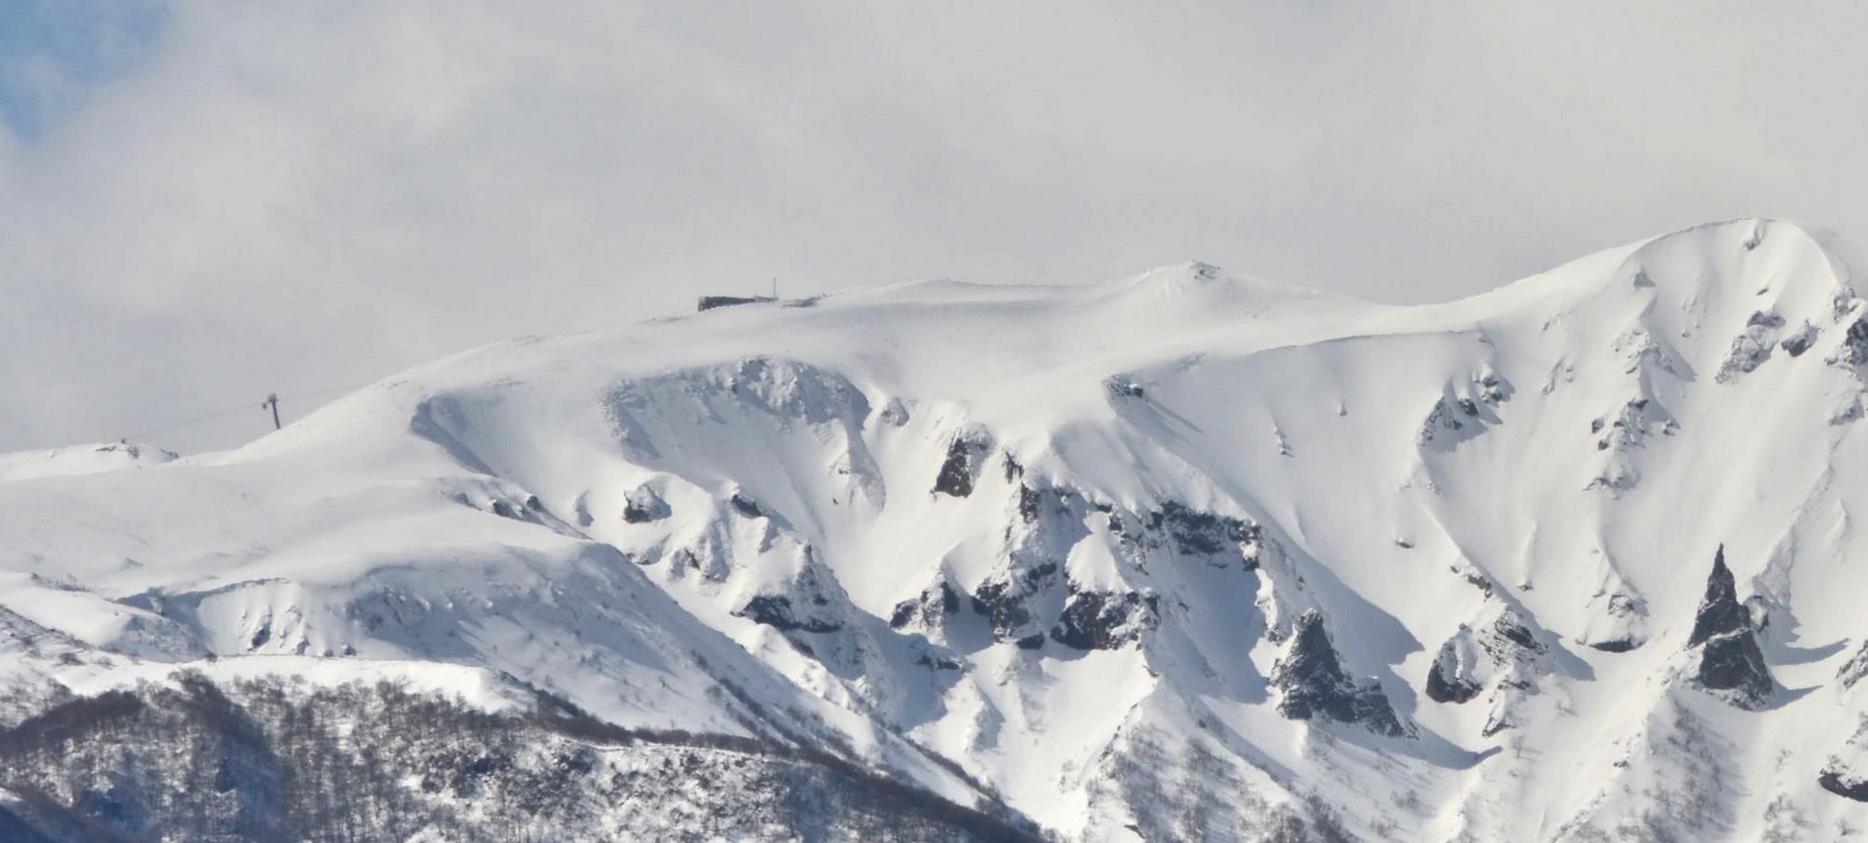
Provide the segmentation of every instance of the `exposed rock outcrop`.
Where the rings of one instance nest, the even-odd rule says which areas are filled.
[[[782,594],[760,594],[753,597],[743,606],[733,614],[782,631],[832,632],[842,628],[841,623],[798,612],[794,607],[790,597]]]
[[[1198,510],[1174,501],[1163,502],[1155,509],[1135,510],[1092,501],[1072,488],[1036,487],[1019,483],[1014,502],[1014,517],[1004,533],[1003,568],[988,575],[968,594],[973,610],[987,617],[995,639],[1028,648],[1040,647],[1046,638],[1079,650],[1116,649],[1138,641],[1161,625],[1163,602],[1153,589],[1144,586],[1156,572],[1197,562],[1221,569],[1252,571],[1258,567],[1262,553],[1275,550],[1258,525],[1239,517]],[[1075,548],[1086,541],[1103,543],[1117,567],[1113,580],[1096,579],[1096,588],[1081,587],[1064,569]],[[897,605],[891,617],[899,626],[930,628],[939,594],[931,591]],[[1009,467],[1008,480],[1020,475]]]
[[[1142,398],[1145,394],[1144,387],[1137,383],[1127,375],[1114,375],[1105,380],[1105,389],[1111,397],[1119,399],[1128,398]]]
[[[1473,700],[1490,687],[1489,712],[1482,734],[1488,736],[1517,725],[1523,698],[1537,693],[1538,678],[1551,671],[1550,645],[1541,639],[1529,620],[1509,605],[1491,609],[1498,614],[1489,621],[1470,626],[1464,625],[1443,645],[1428,674],[1425,691],[1429,698],[1439,702],[1460,704]]]
[[[1476,414],[1476,407],[1474,413],[1464,413],[1455,408],[1457,403],[1443,396],[1433,406],[1423,421],[1416,442],[1423,447],[1439,443],[1457,442],[1469,422],[1461,417]]]
[[[1612,414],[1597,417],[1590,422],[1591,434],[1596,437],[1596,449],[1603,453],[1601,462],[1587,488],[1619,493],[1633,488],[1641,481],[1632,451],[1645,446],[1655,432],[1668,437],[1679,431],[1679,424],[1662,404],[1647,395],[1638,395],[1627,400]]]
[[[1859,802],[1868,802],[1868,779],[1859,778],[1844,769],[1828,768],[1819,773],[1818,783],[1823,789],[1840,796]]]
[[[1083,650],[1105,650],[1116,649],[1138,640],[1143,634],[1156,628],[1160,621],[1158,596],[1151,591],[1118,593],[1114,592],[1079,591],[1073,583],[1059,622],[1050,630],[1050,637],[1061,644]]]
[[[735,492],[729,497],[729,502],[734,511],[743,517],[752,518],[761,518],[766,514],[757,501],[742,492]]]
[[[1865,676],[1868,676],[1868,642],[1864,642],[1863,646],[1854,654],[1838,669],[1837,678],[1845,688],[1851,688]]]
[[[1475,674],[1471,649],[1462,645],[1461,635],[1457,635],[1443,644],[1428,674],[1425,686],[1425,692],[1429,698],[1437,702],[1465,703],[1475,697],[1483,690],[1483,686]],[[1459,627],[1462,635],[1470,629],[1463,624]]]
[[[1161,503],[1159,509],[1137,513],[1108,506],[1098,507],[1105,512],[1108,532],[1118,539],[1118,555],[1126,561],[1144,569],[1157,562],[1170,563],[1185,560],[1200,561],[1217,568],[1238,568],[1251,572],[1259,567],[1267,542],[1260,525],[1241,518],[1194,509],[1172,500]]]
[[[1006,528],[1003,553],[1004,568],[988,576],[970,595],[973,609],[987,616],[996,641],[1012,641],[1028,650],[1042,645],[1051,620],[1039,617],[1033,606],[1041,604],[1055,607],[1062,603],[1063,562],[1068,558],[1070,549],[1090,533],[1083,523],[1091,508],[1080,495],[1068,489],[1052,487],[1034,488],[1020,483],[1015,504],[1017,519]]]
[[[1785,323],[1783,317],[1773,312],[1759,311],[1750,315],[1745,329],[1735,337],[1727,356],[1714,379],[1721,384],[1731,382],[1741,375],[1753,371],[1769,359],[1779,330]]]
[[[1687,645],[1689,649],[1700,648],[1700,661],[1693,680],[1698,686],[1714,692],[1739,708],[1757,709],[1769,702],[1774,693],[1775,683],[1766,665],[1751,624],[1751,613],[1737,600],[1734,577],[1725,563],[1722,544],[1717,551],[1705,594],[1696,613],[1695,623]]]
[[[627,493],[622,517],[625,522],[633,524],[653,522],[669,517],[672,513],[671,508],[655,489],[645,483]]]
[[[1735,579],[1724,561],[1723,544],[1716,552],[1713,568],[1708,580],[1707,588],[1696,614],[1694,626],[1687,647],[1697,646],[1715,636],[1750,629],[1750,614],[1736,597]]]
[[[1058,564],[1047,562],[1024,570],[996,575],[976,588],[971,598],[972,608],[988,618],[995,641],[1014,641],[1020,648],[1033,649],[1042,645],[1044,638],[1042,627],[1027,605],[1029,598],[1055,584],[1059,573]]]
[[[1868,775],[1863,775],[1864,761],[1868,761],[1868,721],[1864,721],[1847,740],[1829,757],[1818,775],[1818,784],[1825,790],[1842,797],[1860,802],[1868,802]]]
[[[1649,637],[1647,601],[1622,575],[1606,549],[1599,549],[1598,571],[1599,583],[1588,604],[1588,620],[1578,637],[1581,643],[1599,651],[1615,653],[1629,652],[1643,645]]]
[[[731,613],[784,632],[834,632],[845,628],[848,598],[832,574],[824,569],[808,545],[798,550],[797,566],[788,579],[767,585]]]
[[[958,594],[943,577],[916,596],[895,605],[890,617],[890,626],[898,630],[913,628],[929,631],[941,628],[948,617],[958,612],[962,604]]]
[[[991,448],[991,439],[985,432],[977,430],[970,430],[956,434],[949,444],[948,451],[933,488],[934,493],[964,498],[971,494]]]
[[[1278,706],[1280,713],[1288,719],[1307,720],[1319,717],[1341,723],[1359,725],[1378,734],[1393,736],[1411,735],[1411,731],[1400,723],[1378,682],[1371,681],[1359,685],[1346,674],[1325,628],[1322,615],[1314,609],[1305,612],[1298,620],[1289,647],[1272,671],[1271,684],[1282,693]]]
[[[1203,557],[1211,561],[1218,558],[1222,567],[1232,557],[1236,556],[1247,571],[1257,567],[1262,531],[1258,526],[1233,517],[1193,510],[1172,500],[1162,503],[1161,509],[1150,515],[1149,530],[1165,533],[1176,551],[1187,556]]]
[[[1851,367],[1868,366],[1868,316],[1863,316],[1850,324],[1846,330],[1844,340],[1832,359],[1836,364]]]
[[[1819,330],[1813,323],[1805,321],[1797,330],[1782,340],[1779,344],[1792,358],[1799,357],[1813,345],[1819,334]]]

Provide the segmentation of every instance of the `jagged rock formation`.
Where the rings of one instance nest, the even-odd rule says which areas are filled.
[[[1122,593],[1079,591],[1073,583],[1059,622],[1050,631],[1051,638],[1061,644],[1083,650],[1102,650],[1115,649],[1136,641],[1159,625],[1159,597],[1152,593]]]
[[[645,483],[628,492],[622,516],[624,521],[633,524],[653,522],[669,517],[672,513],[670,506],[649,484]]]
[[[1715,378],[1717,382],[1724,383],[1732,381],[1741,375],[1753,371],[1769,359],[1779,331],[1786,324],[1783,316],[1767,311],[1756,311],[1748,318],[1745,329],[1733,341],[1727,356]]]
[[[1463,624],[1442,646],[1429,670],[1424,691],[1435,702],[1465,704],[1490,688],[1486,721],[1479,734],[1488,737],[1521,724],[1528,697],[1537,694],[1540,681],[1554,670],[1552,649],[1555,645],[1540,639],[1540,634],[1520,611],[1509,606],[1490,606],[1486,611],[1492,614],[1491,620],[1474,626]]]
[[[946,619],[961,610],[961,601],[959,596],[943,577],[914,598],[900,602],[893,608],[888,624],[895,629],[915,628],[925,631],[934,631],[944,626]]]
[[[1032,597],[1054,586],[1058,579],[1058,566],[1052,562],[1044,562],[1035,566],[989,580],[976,588],[970,600],[973,610],[986,615],[990,623],[994,640],[1003,642],[1010,641],[1025,649],[1034,649],[1042,645],[1044,637],[1037,618],[1026,604]]]
[[[1478,695],[1483,689],[1483,685],[1476,677],[1470,648],[1461,646],[1461,636],[1457,636],[1442,645],[1429,671],[1424,690],[1428,697],[1437,702],[1465,703]],[[1469,629],[1462,624],[1460,633],[1466,633]]]
[[[1868,721],[1864,721],[1854,729],[1854,733],[1825,760],[1817,776],[1817,783],[1825,791],[1856,802],[1868,802],[1868,775],[1863,772],[1868,769]]]
[[[1844,688],[1853,688],[1864,676],[1868,676],[1868,641],[1866,641],[1837,669],[1836,678]]]
[[[1694,679],[1700,687],[1725,693],[1725,698],[1742,708],[1756,708],[1768,703],[1776,688],[1752,629],[1750,612],[1737,600],[1734,578],[1724,559],[1724,548],[1722,544],[1717,551],[1705,594],[1701,601],[1687,647],[1702,647]]]
[[[1840,364],[1853,367],[1868,365],[1868,316],[1857,319],[1848,325],[1843,342],[1835,358]]]
[[[1202,559],[1209,564],[1223,568],[1235,562],[1248,571],[1258,568],[1263,539],[1263,531],[1256,525],[1235,517],[1194,510],[1176,501],[1164,501],[1159,509],[1148,514],[1146,529],[1140,540],[1153,547],[1162,547],[1164,537],[1170,544],[1173,551],[1184,556]],[[1111,519],[1111,529],[1129,538],[1130,532],[1123,528],[1119,519]]]
[[[1322,615],[1313,609],[1300,616],[1288,647],[1271,674],[1271,685],[1281,692],[1278,705],[1280,713],[1292,720],[1326,719],[1341,723],[1361,726],[1379,734],[1394,736],[1408,735],[1411,731],[1400,723],[1379,684],[1373,681],[1359,685],[1343,670],[1340,659],[1325,629]]]
[[[497,344],[385,380],[244,449],[159,464],[152,448],[0,457],[0,608],[0,709],[54,685],[84,695],[214,657],[233,673],[285,660],[308,675],[375,678],[381,664],[484,668],[547,686],[609,724],[863,750],[849,760],[964,803],[1004,801],[1065,841],[1320,838],[1339,833],[1362,840],[1819,839],[1862,807],[1818,784],[1849,785],[1868,764],[1837,742],[1862,713],[1858,596],[1868,589],[1864,417],[1868,347],[1862,264],[1825,235],[1780,222],[1707,225],[1599,254],[1483,296],[1427,307],[1374,305],[1182,265],[1096,285],[1006,289],[937,281],[821,297],[809,308],[741,308],[581,335]],[[1679,569],[1673,547],[1711,534],[1760,565],[1752,581],[1770,628],[1713,599],[1694,645],[1685,642],[1705,571]],[[716,829],[724,837],[813,837],[805,818],[784,813],[771,829]],[[1793,688],[1748,708],[1771,673]],[[702,788],[696,779],[651,779],[671,792]],[[0,812],[25,804],[0,783]]]
[[[963,498],[969,496],[991,449],[991,437],[979,430],[969,430],[955,435],[950,441],[946,457],[943,462],[933,488],[934,493]]]
[[[833,632],[842,628],[840,623],[809,614],[800,615],[794,608],[790,596],[782,594],[760,594],[753,597],[734,614],[782,631]]]
[[[1806,320],[1798,329],[1787,336],[1780,343],[1780,347],[1793,358],[1801,355],[1814,345],[1820,333],[1820,329],[1813,323]]]

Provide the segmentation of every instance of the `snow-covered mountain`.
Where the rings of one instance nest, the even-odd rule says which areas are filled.
[[[1462,302],[1405,308],[1292,289],[1190,263],[1085,287],[1010,287],[931,282],[729,307],[600,333],[515,340],[453,356],[370,386],[277,433],[229,453],[56,469],[57,457],[0,457],[0,643],[9,723],[88,699],[195,699],[212,687],[277,733],[264,676],[293,675],[302,695],[350,700],[327,716],[369,719],[352,683],[392,681],[468,712],[564,707],[589,727],[568,737],[532,717],[503,721],[539,765],[571,739],[613,753],[620,733],[717,737],[761,758],[874,781],[971,809],[825,807],[906,830],[909,816],[959,838],[1043,834],[1066,840],[1828,840],[1868,830],[1867,649],[1868,542],[1852,524],[1868,502],[1868,285],[1844,244],[1791,223],[1749,220],[1702,226],[1601,253]],[[1,750],[18,823],[103,822],[109,775],[55,764],[115,732],[92,729]],[[766,825],[723,828],[613,810],[606,827],[684,836],[862,836],[866,820],[801,829],[802,813],[761,809]],[[785,772],[669,783],[744,799]],[[505,815],[514,786],[452,794],[449,810]]]

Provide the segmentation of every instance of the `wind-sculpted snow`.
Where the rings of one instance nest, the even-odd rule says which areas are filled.
[[[1746,220],[1698,227],[1599,254],[1462,302],[1399,308],[1310,293],[1188,264],[1085,287],[988,287],[934,281],[825,296],[804,307],[766,301],[560,339],[525,338],[463,353],[376,384],[241,450],[83,475],[0,477],[0,698],[15,710],[181,662],[293,659],[350,672],[385,663],[493,670],[558,696],[614,728],[684,730],[814,751],[1068,840],[1837,840],[1868,826],[1860,615],[1868,542],[1853,527],[1868,494],[1862,401],[1868,386],[1868,313],[1846,244],[1785,222]],[[780,788],[756,777],[681,786]],[[805,815],[772,820],[810,840]],[[642,829],[625,809],[603,821]]]

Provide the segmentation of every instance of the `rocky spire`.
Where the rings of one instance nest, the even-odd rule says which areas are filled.
[[[1756,709],[1768,702],[1774,693],[1775,685],[1756,640],[1749,613],[1737,599],[1734,577],[1725,563],[1722,544],[1716,555],[1705,593],[1698,610],[1687,648],[1701,647],[1700,661],[1695,680],[1700,687],[1717,692],[1741,708]]]
[[[1688,642],[1688,648],[1698,646],[1713,636],[1750,628],[1749,613],[1737,599],[1734,576],[1726,565],[1722,543],[1718,548],[1705,593],[1697,611],[1694,628]]]
[[[1398,720],[1379,684],[1372,681],[1359,687],[1345,672],[1324,627],[1321,614],[1311,608],[1296,621],[1289,648],[1272,670],[1271,684],[1282,691],[1278,709],[1287,719],[1306,720],[1319,716],[1339,722],[1357,724],[1380,734],[1399,736],[1410,733]]]

